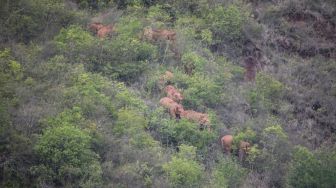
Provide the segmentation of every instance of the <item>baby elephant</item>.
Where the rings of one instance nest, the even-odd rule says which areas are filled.
[[[238,154],[239,160],[240,161],[242,162],[246,159],[246,155],[247,157],[249,150],[250,152],[250,144],[249,142],[241,141],[240,141]]]
[[[171,99],[167,97],[165,97],[160,100],[160,104],[164,107],[168,109],[171,116],[172,117],[176,119],[180,119],[181,118],[181,114],[182,114],[184,110],[182,105],[177,103]]]

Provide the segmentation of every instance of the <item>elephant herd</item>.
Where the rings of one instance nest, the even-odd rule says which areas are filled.
[[[180,54],[176,44],[176,32],[172,30],[164,29],[163,29],[144,28],[141,38],[153,43],[158,41],[161,40],[167,41],[167,44],[169,48],[174,54],[175,58],[179,59],[181,58],[181,54]],[[116,27],[112,24],[105,24],[105,25],[99,22],[93,22],[88,25],[88,29],[100,38],[104,38],[112,34],[116,31]]]
[[[208,115],[204,113],[197,112],[192,110],[184,110],[183,106],[181,103],[184,98],[180,91],[178,91],[175,87],[171,85],[171,81],[174,77],[173,73],[166,71],[164,75],[161,76],[158,82],[161,86],[165,86],[164,89],[166,96],[160,99],[160,105],[167,109],[171,117],[178,120],[184,118],[188,120],[199,124],[201,129],[206,127],[208,131],[211,131],[210,121]],[[221,146],[225,154],[231,154],[234,137],[231,135],[226,135],[221,138]],[[240,161],[244,161],[251,147],[251,143],[244,141],[240,141],[238,147],[238,157]]]
[[[168,109],[169,112],[172,118],[176,119],[180,119],[183,118],[188,120],[192,122],[198,123],[203,130],[205,126],[209,132],[211,130],[209,116],[208,118],[208,114],[197,112],[193,110],[184,110],[184,108],[182,104],[181,103],[183,99],[183,96],[180,91],[178,91],[175,87],[171,85],[167,85],[164,89],[165,94],[166,92],[166,97],[164,97],[160,99],[160,103],[164,108]],[[163,84],[166,80],[169,84],[169,82],[173,77],[172,73],[168,71],[166,71],[165,75],[162,76],[159,82]]]
[[[178,120],[182,118],[186,119],[192,122],[198,123],[201,129],[207,128],[208,131],[211,131],[210,120],[208,114],[197,112],[193,110],[185,110],[181,103],[184,98],[181,92],[171,85],[171,81],[174,76],[170,71],[166,71],[165,74],[160,77],[159,82],[160,85],[165,86],[164,91],[167,96],[160,99],[160,105],[167,109],[171,117]],[[159,29],[145,28],[141,37],[151,42],[156,42],[159,40],[163,40],[167,41],[168,47],[174,54],[176,58],[180,58],[180,54],[176,46],[176,32],[171,30],[163,29]],[[90,30],[96,35],[100,38],[104,38],[114,33],[116,30],[115,26],[111,24],[105,25],[101,23],[97,22],[93,22],[88,25],[89,30]],[[231,154],[233,141],[234,139],[232,135],[226,135],[221,138],[221,146],[225,154]],[[240,161],[244,161],[247,155],[250,150],[250,143],[245,141],[240,141],[238,147],[238,156]]]

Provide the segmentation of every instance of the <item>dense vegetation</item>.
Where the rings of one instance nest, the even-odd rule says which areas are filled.
[[[336,186],[336,6],[335,0],[316,1],[312,0],[293,1],[235,0],[226,1],[204,0],[191,0],[187,1],[169,0],[0,0],[0,187],[320,187],[331,188]],[[174,120],[158,102],[164,97],[162,77],[167,70],[175,75],[169,82],[181,91],[184,97],[182,103],[185,109],[191,109],[208,114],[211,121],[211,131],[200,129],[198,124],[184,119]],[[175,32],[174,44],[162,39],[151,41],[144,38],[144,28],[167,29]],[[89,28],[89,24],[96,22],[114,25],[113,33],[105,37],[99,37]],[[225,155],[219,139],[225,135],[233,135],[233,153]],[[239,141],[248,141],[252,146],[245,160],[238,159]]]

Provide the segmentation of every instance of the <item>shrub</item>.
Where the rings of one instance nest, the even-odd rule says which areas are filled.
[[[169,162],[163,165],[163,170],[167,173],[168,177],[168,178],[173,186],[174,187],[196,187],[200,185],[202,174],[202,167],[195,161],[194,156],[196,156],[195,147],[183,145],[179,147],[181,148],[181,153],[179,153],[175,156],[173,156],[172,160]]]
[[[170,15],[164,10],[162,5],[157,5],[155,6],[151,6],[148,10],[147,19],[151,22],[161,23],[162,26],[163,24],[170,21],[171,19]]]
[[[208,77],[200,73],[196,73],[192,76],[189,77],[183,74],[175,73],[175,77],[174,80],[177,84],[179,88],[186,88],[183,90],[183,94],[185,98],[183,102],[186,108],[190,108],[195,109],[205,107],[203,106],[213,107],[219,104],[221,99],[221,91],[220,87],[215,81]]]
[[[314,153],[310,152],[306,147],[297,146],[293,155],[293,159],[290,170],[288,176],[290,186],[302,188],[305,187],[333,187],[336,183],[336,152],[331,150],[318,151]]]
[[[129,139],[129,143],[138,148],[148,148],[156,146],[156,142],[151,136],[151,135],[144,131],[147,126],[147,122],[148,123],[145,118],[134,111],[125,109],[121,109],[118,113],[118,119],[115,124],[113,128],[113,132],[119,137],[128,135]]]
[[[138,37],[138,34],[142,28],[141,22],[137,19],[133,18],[125,18],[120,21],[117,25],[118,31],[118,35],[111,40],[102,41],[101,46],[97,46],[93,51],[92,57],[89,58],[91,62],[87,65],[91,71],[101,72],[105,75],[112,78],[116,78],[128,82],[132,82],[142,74],[146,70],[149,62],[156,58],[157,51],[156,47],[146,42],[141,41]]]
[[[64,52],[75,51],[80,51],[88,48],[93,44],[94,40],[93,36],[88,32],[84,30],[79,26],[75,25],[72,25],[65,29],[62,29],[59,34],[55,37],[56,46],[61,50]]]
[[[256,136],[256,132],[251,129],[252,128],[248,128],[244,130],[239,132],[239,133],[234,136],[234,144],[235,146],[239,146],[240,141],[246,141],[251,143],[255,142],[257,137]]]
[[[238,164],[236,162],[229,158],[224,158],[226,159],[221,159],[217,165],[216,166],[212,173],[212,178],[213,176],[212,183],[213,187],[219,188],[222,187],[238,187],[242,183],[245,178],[247,174],[247,170],[243,168]]]
[[[71,124],[61,125],[49,128],[42,134],[34,148],[36,152],[40,157],[41,162],[40,165],[32,167],[32,172],[39,177],[38,180],[40,185],[45,184],[52,185],[55,181],[56,185],[67,186],[71,186],[80,185],[84,187],[97,186],[101,186],[102,180],[101,178],[102,172],[98,159],[98,155],[91,150],[91,137],[85,132],[75,127]]]
[[[95,10],[100,9],[109,5],[111,0],[76,0],[77,4],[79,4],[80,9],[81,8],[86,8],[95,9],[97,9]]]
[[[159,108],[159,109],[153,112],[151,116],[149,124],[150,128],[155,130],[160,134],[158,139],[162,142],[167,145],[172,145],[176,146],[182,144],[186,144],[197,147],[197,149],[202,149],[206,147],[215,140],[215,133],[207,131],[201,131],[199,125],[195,123],[190,122],[186,119],[182,119],[177,122],[174,120],[169,120],[163,108]]]
[[[283,94],[285,88],[283,84],[280,82],[276,80],[269,75],[258,73],[256,79],[256,87],[250,90],[248,94],[248,100],[251,105],[253,111],[261,111],[267,109],[273,110],[277,110],[278,105]]]
[[[283,187],[286,182],[285,176],[288,171],[288,164],[291,158],[292,149],[289,143],[287,135],[279,124],[268,124],[266,128],[262,132],[261,136],[260,141],[261,150],[256,148],[253,152],[251,158],[247,158],[250,162],[254,159],[252,165],[261,172],[265,173],[269,178],[268,182],[268,186]]]
[[[0,22],[2,26],[0,29],[0,41],[4,41],[13,40],[21,42],[27,43],[31,40],[38,38],[46,38],[52,36],[58,32],[62,27],[74,22],[76,17],[76,13],[69,8],[65,6],[63,1],[56,0],[52,1],[42,0],[27,0],[25,1],[11,1],[10,3],[6,3],[2,2],[3,6],[0,7],[1,11]]]
[[[182,59],[182,63],[186,72],[193,75],[194,71],[202,72],[203,69],[207,62],[208,61],[204,58],[200,56],[195,52],[190,52],[183,54]]]
[[[241,38],[243,25],[246,19],[246,15],[235,5],[229,5],[228,7],[218,6],[209,12],[209,13],[205,18],[215,36],[215,39],[219,41],[219,40],[223,39],[234,40]]]

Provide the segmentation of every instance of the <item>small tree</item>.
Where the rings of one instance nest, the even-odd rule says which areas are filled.
[[[180,153],[174,156],[173,157],[171,161],[163,165],[163,169],[167,174],[170,181],[174,188],[175,187],[196,187],[200,186],[201,177],[202,173],[202,166],[195,161],[196,154],[196,150],[194,147],[185,145],[181,145],[180,148]]]
[[[293,157],[293,162],[292,160],[290,171],[288,175],[289,184],[294,187],[302,188],[307,187],[334,187],[336,184],[336,151],[329,152],[331,151],[322,151],[315,153],[310,152],[307,148],[299,146],[295,148],[295,151]]]
[[[100,186],[102,182],[101,175],[103,174],[98,160],[99,156],[91,150],[91,137],[88,133],[77,128],[70,124],[64,124],[62,125],[56,126],[47,129],[39,139],[34,148],[41,160],[40,165],[32,167],[32,172],[38,177],[37,180],[40,185],[46,184],[62,186],[72,186],[79,185],[85,187]]]
[[[229,158],[225,158],[227,159],[221,159],[217,165],[216,166],[212,174],[213,178],[212,183],[213,186],[217,188],[228,187],[239,187],[239,186],[242,182],[244,178],[247,174],[247,170],[241,167],[240,165]]]

